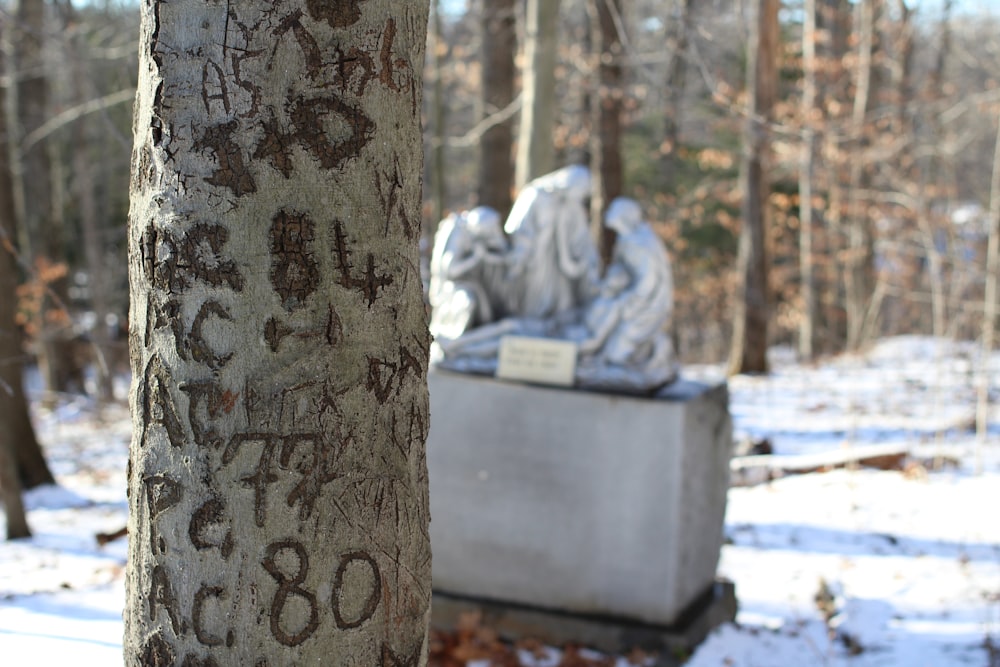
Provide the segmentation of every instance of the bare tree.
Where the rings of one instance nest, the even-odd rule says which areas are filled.
[[[668,38],[668,44],[672,46],[667,71],[664,117],[664,135],[661,147],[661,168],[664,182],[669,186],[673,185],[677,166],[681,124],[682,103],[686,86],[688,65],[686,60],[687,54],[688,35],[691,28],[691,15],[693,0],[679,0],[679,16],[673,23]]]
[[[80,236],[88,279],[88,300],[96,323],[89,333],[91,348],[94,352],[95,397],[100,405],[113,399],[112,353],[106,324],[111,311],[109,300],[110,293],[109,270],[99,217],[97,194],[99,173],[91,161],[99,142],[93,137],[94,120],[83,114],[71,123],[71,157],[65,160],[70,164],[72,176],[68,188],[79,223]],[[69,93],[76,107],[82,107],[98,97],[94,87],[94,77],[87,67],[86,32],[81,28],[84,22],[70,1],[59,7],[61,21],[67,28],[62,32],[66,38],[62,46],[62,58],[70,71]]]
[[[53,167],[46,140],[42,139],[29,146],[24,145],[23,138],[30,135],[45,123],[49,114],[48,101],[49,95],[45,60],[47,27],[46,4],[43,0],[19,0],[16,8],[17,30],[15,36],[15,105],[18,131],[12,134],[22,141],[16,147],[15,181],[13,187],[20,189],[22,224],[28,233],[37,239],[37,253],[51,266],[66,265],[66,238],[56,210],[52,184]],[[67,270],[62,275],[49,281],[39,320],[40,363],[47,390],[52,391],[83,391],[83,373],[73,355],[70,340],[72,331],[70,315],[67,311],[69,278]]]
[[[1000,284],[1000,123],[998,123],[991,183],[989,206],[989,231],[986,264],[986,280],[983,307],[984,312],[981,334],[981,366],[977,386],[976,431],[976,473],[982,472],[982,449],[987,437],[990,381],[990,360],[995,344],[998,288]]]
[[[813,196],[825,198],[824,207],[814,211],[813,246],[816,326],[814,330],[814,344],[821,351],[829,353],[843,349],[846,333],[843,299],[843,270],[845,211],[845,196],[841,173],[844,169],[842,126],[848,123],[844,119],[844,100],[849,99],[850,77],[846,69],[851,29],[851,5],[849,0],[817,0],[816,13],[816,103],[818,119],[822,131],[815,136],[817,143]]]
[[[857,61],[851,125],[852,151],[850,155],[847,209],[847,230],[848,246],[844,271],[848,349],[855,350],[862,344],[867,318],[874,316],[870,308],[874,291],[874,233],[863,191],[870,184],[866,153],[868,145],[866,121],[874,99],[875,73],[874,54],[876,46],[876,23],[881,0],[862,0],[857,4],[858,24]]]
[[[555,70],[557,50],[557,32],[560,0],[527,0],[524,46],[524,66],[522,70],[522,103],[516,157],[515,186],[519,190],[530,180],[551,171],[554,167],[555,155],[553,141],[554,113],[556,108],[555,89]]]
[[[591,168],[593,177],[591,209],[591,228],[603,265],[607,265],[611,260],[615,237],[614,232],[604,226],[603,221],[606,208],[614,198],[623,194],[624,177],[621,150],[623,93],[623,40],[620,31],[624,29],[620,0],[588,0],[594,50],[594,91],[592,96]]]
[[[446,129],[447,107],[445,103],[444,76],[444,56],[448,49],[444,38],[441,11],[441,0],[433,0],[431,8],[431,53],[428,62],[433,82],[430,105],[434,138],[431,145],[430,173],[431,187],[431,218],[434,225],[443,218],[446,207],[447,188],[446,161]],[[434,229],[429,228],[424,231],[432,237]]]
[[[481,19],[482,39],[481,47],[482,77],[480,120],[484,121],[506,109],[515,100],[515,56],[517,45],[515,0],[485,0]],[[480,138],[478,204],[495,208],[505,218],[511,207],[514,180],[513,147],[513,123],[511,118],[490,124]]]
[[[15,149],[11,145],[14,106],[7,94],[15,89],[7,86],[0,93],[0,245],[0,251],[4,256],[0,261],[13,263],[5,266],[4,272],[7,288],[0,292],[9,311],[9,319],[0,320],[0,325],[3,329],[0,354],[0,401],[4,406],[2,421],[7,431],[7,446],[13,452],[12,464],[18,480],[16,485],[9,483],[8,488],[30,488],[55,482],[31,423],[28,402],[23,390],[23,355],[20,332],[15,323],[16,286],[18,281],[17,256],[24,262],[23,248],[18,248],[16,240],[28,237],[16,228],[19,220],[14,162]],[[9,46],[12,31],[6,21],[2,26],[4,47]],[[7,54],[3,53],[3,72],[8,73]],[[4,474],[9,474],[11,467],[5,466]]]
[[[779,44],[778,0],[759,0],[754,32],[749,49],[749,104],[741,178],[743,198],[739,256],[740,296],[737,300],[729,367],[731,373],[763,373],[768,371],[767,359],[769,312],[768,262],[766,245],[767,203],[770,192],[767,168],[769,145],[769,126],[777,94],[777,68]]]
[[[800,283],[802,307],[798,343],[799,356],[805,360],[811,360],[814,355],[816,316],[816,296],[813,259],[813,190],[814,164],[816,148],[815,125],[818,114],[816,99],[817,88],[816,29],[816,0],[805,0],[803,8],[802,54],[803,66],[802,115],[803,119],[801,157],[799,173],[800,259]]]
[[[156,0],[144,4],[129,229],[134,432],[129,463],[130,510],[125,652],[127,665],[422,665],[426,659],[430,577],[425,441],[428,424],[426,366],[429,343],[418,262],[422,154],[419,117],[428,2],[326,3],[298,0],[187,4]]]
[[[0,496],[5,510],[8,540],[30,536],[21,495],[22,488],[17,455],[17,442],[30,441],[37,447],[23,390],[21,338],[15,320],[16,301],[14,297],[18,280],[18,270],[15,252],[13,222],[15,218],[13,210],[13,191],[6,143],[7,121],[5,88],[0,87]]]

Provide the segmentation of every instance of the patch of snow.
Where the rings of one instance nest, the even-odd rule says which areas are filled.
[[[730,380],[731,408],[739,435],[770,440],[775,454],[755,462],[771,468],[793,468],[795,461],[846,459],[859,452],[904,451],[922,464],[909,471],[846,469],[789,476],[730,491],[719,574],[735,582],[739,608],[738,621],[718,627],[686,663],[689,667],[796,667],[807,665],[864,667],[983,666],[991,664],[987,645],[1000,645],[1000,522],[995,518],[1000,492],[1000,412],[993,409],[982,474],[974,475],[975,437],[972,431],[977,375],[983,367],[975,345],[907,335],[881,341],[864,354],[840,356],[815,365],[798,365],[791,349],[772,350],[773,373],[765,377],[737,377]],[[127,409],[73,400],[49,410],[36,407],[36,425],[59,484],[27,493],[32,539],[0,544],[0,642],[4,664],[71,664],[80,667],[120,664],[126,539],[98,547],[94,535],[120,529],[126,522],[125,469],[130,431]],[[522,650],[521,662],[532,667],[557,665],[562,653],[549,649],[537,655]],[[989,358],[991,397],[1000,398],[1000,355]],[[718,379],[721,367],[685,367],[686,378]],[[820,610],[815,597],[822,588],[830,593],[829,605]],[[629,664],[618,656],[617,667]]]
[[[23,495],[24,504],[27,510],[79,508],[93,504],[90,500],[70,490],[58,485],[43,485],[27,491]]]

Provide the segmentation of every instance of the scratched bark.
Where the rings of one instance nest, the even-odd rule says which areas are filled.
[[[143,4],[139,90],[136,102],[129,256],[131,292],[130,331],[134,433],[129,463],[130,533],[125,655],[127,665],[274,667],[301,664],[413,667],[424,664],[430,592],[427,482],[424,447],[428,424],[426,362],[429,345],[418,265],[421,147],[419,116],[427,2],[399,0],[263,0],[237,3],[220,0],[149,0]]]

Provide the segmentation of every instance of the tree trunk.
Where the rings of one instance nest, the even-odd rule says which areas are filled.
[[[664,183],[669,187],[673,187],[677,169],[682,107],[686,83],[687,64],[686,55],[689,31],[691,27],[691,15],[693,0],[680,0],[680,15],[674,23],[672,36],[668,41],[668,45],[672,45],[666,85],[666,107],[664,115],[664,137],[661,147],[661,172]]]
[[[914,214],[920,239],[927,256],[927,277],[931,295],[931,333],[936,337],[945,336],[948,315],[945,288],[945,273],[944,258],[937,244],[938,240],[932,221],[932,194],[936,184],[932,174],[935,170],[933,155],[922,156],[913,154],[918,150],[914,144],[902,147],[899,155],[893,162],[900,166],[903,178],[907,181],[918,184],[916,191],[916,205]],[[914,47],[913,13],[903,0],[896,0],[895,14],[898,20],[891,33],[896,58],[892,65],[895,114],[891,131],[894,137],[917,137],[908,107],[914,102],[912,79]],[[939,125],[936,114],[932,114],[929,124],[932,134],[940,140]],[[928,91],[932,99],[941,99],[940,90],[932,89]],[[932,83],[940,80],[933,72],[929,78]]]
[[[415,666],[425,664],[430,593],[428,493],[424,446],[428,424],[426,362],[429,345],[418,260],[422,155],[420,111],[428,3],[398,0],[358,3],[272,0],[238,3],[181,3],[153,0],[142,5],[141,58],[136,106],[129,239],[133,436],[129,463],[130,533],[125,621],[126,665],[350,665]]]
[[[92,138],[90,121],[85,115],[74,122],[72,131],[73,147],[71,160],[73,179],[72,190],[79,221],[88,280],[89,303],[95,320],[95,327],[90,333],[90,342],[94,355],[95,396],[100,406],[113,400],[113,372],[107,325],[107,319],[110,312],[108,275],[110,271],[101,237],[94,172],[92,148],[100,143]],[[73,99],[76,104],[84,104],[93,92],[90,83],[93,79],[86,67],[86,44],[79,30],[69,42],[66,55],[73,73],[71,82]],[[67,3],[63,9],[63,24],[71,25],[80,20],[71,4]]]
[[[17,456],[17,443],[28,439],[38,447],[28,413],[28,406],[23,393],[21,337],[15,320],[16,300],[14,296],[18,280],[18,271],[16,257],[12,184],[6,145],[7,130],[6,87],[0,87],[0,179],[0,492],[6,516],[8,540],[30,535],[21,498],[22,487]],[[0,51],[0,63],[4,55]],[[6,69],[0,65],[0,73]]]
[[[440,5],[442,0],[433,0],[432,13],[432,50],[430,58],[430,68],[433,73],[433,85],[431,103],[431,114],[433,129],[433,141],[431,147],[430,173],[431,185],[431,210],[432,226],[424,231],[427,243],[432,247],[437,224],[445,216],[447,193],[446,154],[446,128],[447,108],[444,97],[444,58],[448,47],[443,35]]]
[[[1000,283],[1000,123],[998,123],[992,170],[989,209],[989,231],[986,264],[986,274],[981,335],[980,369],[977,380],[975,470],[976,474],[981,474],[983,467],[983,449],[988,435],[989,399],[991,379],[991,359],[995,343],[997,311],[997,300]]]
[[[944,0],[942,10],[940,25],[940,43],[929,79],[930,97],[935,101],[946,98],[944,81],[949,52],[951,48],[951,18],[953,7],[953,0]],[[948,164],[952,161],[943,155],[937,154],[923,157],[922,183],[946,184],[939,188],[944,193],[954,193],[954,173]],[[947,295],[943,297],[942,311],[947,310],[949,304],[958,304],[967,284],[966,280],[957,277],[963,272],[951,271]],[[946,135],[939,115],[933,115],[930,124],[933,142],[938,145],[944,144]],[[945,335],[954,331],[954,327],[962,321],[963,317],[954,317],[946,327]],[[925,196],[925,215],[930,215],[930,203]],[[962,308],[953,306],[953,312],[960,313]],[[942,264],[947,260],[939,255]],[[942,267],[942,282],[944,272]]]
[[[48,466],[31,422],[28,402],[23,390],[23,352],[20,332],[13,319],[16,299],[7,297],[4,305],[10,309],[10,326],[0,323],[4,330],[0,344],[0,398],[6,402],[6,411],[1,421],[8,426],[19,485],[23,488],[30,489],[41,485],[54,483],[54,478]],[[17,230],[18,211],[12,155],[14,150],[9,141],[13,106],[6,93],[13,87],[7,87],[0,91],[0,247],[0,251],[5,257],[2,261],[10,261],[11,288],[0,292],[11,296],[18,281],[17,268],[17,240],[25,237]],[[12,30],[5,24],[3,38],[5,48]],[[9,70],[3,62],[5,72]]]
[[[553,139],[555,100],[555,71],[557,48],[557,35],[559,12],[559,0],[527,0],[524,54],[525,65],[522,69],[522,103],[517,150],[515,181],[518,192],[530,180],[550,172],[555,168]]]
[[[737,301],[729,366],[731,373],[764,373],[768,372],[767,355],[769,307],[768,266],[766,243],[767,203],[769,192],[767,165],[770,141],[768,124],[771,119],[777,91],[777,62],[779,45],[778,18],[779,0],[759,0],[757,20],[749,49],[749,81],[750,101],[741,174],[742,188],[744,194],[738,264],[741,283],[740,297]]]
[[[97,216],[96,187],[86,151],[81,148],[73,152],[75,190],[88,276],[89,299],[96,324],[91,332],[91,343],[95,359],[94,369],[96,382],[96,397],[99,403],[108,403],[114,399],[113,384],[113,367],[107,327],[107,318],[110,312],[108,301],[109,288],[107,278],[108,269]],[[92,145],[87,143],[86,121],[80,120],[74,132],[77,147]]]
[[[44,0],[19,0],[16,13],[18,29],[15,41],[16,57],[16,107],[19,132],[14,134],[21,141],[44,123],[48,114],[48,89],[45,66],[45,36],[48,30]],[[38,239],[37,250],[49,266],[55,267],[66,264],[65,238],[54,208],[51,176],[52,166],[47,141],[42,139],[29,146],[19,145],[20,164],[14,186],[23,189],[23,224],[28,233]],[[40,365],[46,388],[50,392],[83,391],[83,374],[71,351],[72,323],[67,311],[69,279],[67,271],[61,276],[47,280],[46,296],[43,302],[39,332]]]
[[[516,33],[515,0],[485,0],[481,21],[482,45],[482,106],[479,117],[483,121],[508,107],[514,100]],[[480,161],[478,193],[478,204],[495,208],[504,219],[511,209],[514,178],[514,169],[512,156],[513,138],[513,122],[511,118],[501,122],[493,124],[484,132],[480,141]]]
[[[799,176],[800,258],[800,289],[802,308],[799,331],[798,350],[800,358],[807,361],[812,360],[815,354],[816,304],[813,253],[813,186],[816,134],[815,123],[819,114],[816,103],[817,80],[816,51],[816,0],[804,0],[802,45],[803,53],[803,79],[802,114],[803,122],[801,156]]]
[[[621,153],[623,80],[621,60],[623,56],[622,37],[619,32],[622,16],[620,0],[589,0],[592,29],[592,43],[595,47],[595,91],[591,108],[593,114],[591,140],[591,171],[592,175],[591,228],[603,266],[607,266],[611,260],[615,239],[615,233],[604,226],[604,214],[611,201],[622,194],[624,177]]]
[[[0,421],[0,499],[4,508],[6,525],[6,538],[10,540],[31,537],[31,532],[28,524],[22,497],[22,489],[16,467],[16,457],[12,442],[11,434],[6,422]],[[7,397],[0,397],[0,420],[5,417]],[[6,388],[0,385],[0,392],[5,392]]]
[[[30,534],[21,497],[22,487],[17,456],[17,443],[23,439],[35,439],[23,393],[20,337],[15,321],[15,300],[9,296],[14,294],[17,283],[17,269],[11,235],[5,225],[0,232],[0,294],[5,295],[0,301],[0,494],[6,517],[8,539],[26,537]],[[9,172],[0,174],[0,206],[6,220],[9,204]],[[8,187],[4,190],[4,181]]]
[[[855,92],[851,122],[851,135],[854,142],[850,160],[848,194],[848,249],[844,271],[847,324],[847,349],[856,351],[861,345],[869,312],[870,298],[874,291],[874,235],[861,190],[868,181],[865,154],[867,146],[865,123],[872,101],[874,70],[873,54],[875,45],[876,0],[860,0],[857,9],[860,18],[858,30],[858,51]]]
[[[848,123],[841,109],[847,106],[841,102],[849,97],[850,78],[845,69],[845,58],[849,49],[851,3],[847,0],[816,0],[817,73],[816,104],[821,114],[820,120],[824,125],[833,127],[834,131],[824,132],[817,137],[820,143],[815,154],[827,175],[823,194],[826,202],[813,229],[814,257],[819,261],[815,264],[816,312],[815,344],[822,353],[833,353],[843,350],[846,339],[846,323],[843,298],[843,271],[841,258],[845,253],[845,192],[844,161],[835,158],[841,151],[843,139],[839,128]]]

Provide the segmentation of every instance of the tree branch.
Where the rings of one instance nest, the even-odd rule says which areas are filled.
[[[23,154],[29,151],[34,145],[65,125],[71,123],[85,115],[111,107],[134,99],[136,90],[130,87],[70,108],[51,118],[21,140],[20,149]]]
[[[450,147],[466,148],[476,145],[480,140],[483,134],[493,127],[504,123],[521,109],[522,101],[522,94],[520,94],[505,107],[483,119],[463,135],[446,139],[445,144]]]

